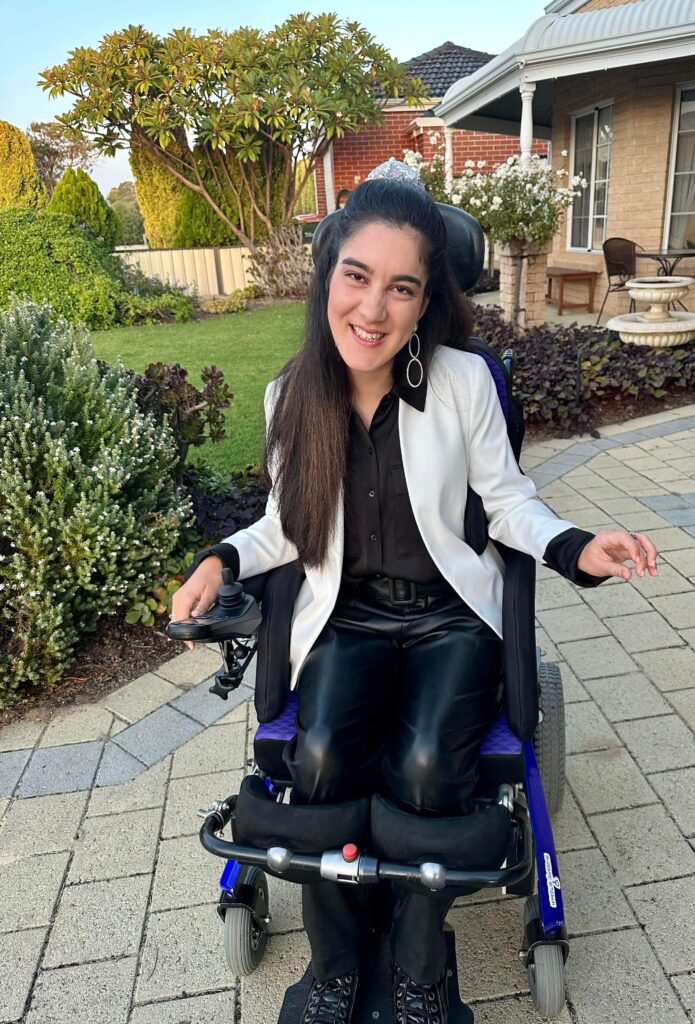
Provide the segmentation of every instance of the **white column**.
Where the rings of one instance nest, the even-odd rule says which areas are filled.
[[[449,192],[453,188],[454,170],[453,132],[451,127],[444,127],[445,153],[445,177],[446,187]]]
[[[327,212],[330,213],[336,209],[335,202],[335,193],[334,184],[333,165],[332,142],[330,142],[327,147],[323,157],[324,179],[324,184]]]
[[[536,87],[535,82],[524,82],[520,88],[522,104],[522,109],[520,131],[520,161],[522,166],[528,166],[531,160],[533,139],[533,100]]]

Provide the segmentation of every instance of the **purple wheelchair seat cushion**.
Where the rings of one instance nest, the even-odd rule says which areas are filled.
[[[523,780],[523,743],[512,731],[503,707],[483,740],[480,753],[480,777],[496,783],[505,781],[518,782]],[[283,747],[296,736],[297,728],[296,719],[299,702],[296,692],[288,691],[285,706],[281,714],[273,720],[260,724],[254,738],[254,753],[257,764],[265,772],[278,781],[286,780],[287,774],[282,757]]]

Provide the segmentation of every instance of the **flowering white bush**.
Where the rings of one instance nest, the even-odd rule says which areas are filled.
[[[50,685],[62,676],[79,636],[94,629],[99,618],[118,609],[155,576],[177,543],[180,527],[192,517],[189,499],[174,481],[178,452],[170,430],[138,410],[129,376],[122,366],[104,368],[97,363],[86,331],[52,319],[50,307],[18,302],[0,316],[0,707],[16,697],[18,689],[28,684]]]
[[[428,193],[435,202],[451,203],[450,193],[446,184],[444,144],[439,132],[429,132],[428,137],[434,149],[434,153],[430,161],[426,161],[422,153],[408,149],[403,150],[403,161],[417,171]]]
[[[587,183],[582,177],[574,177],[565,185],[558,184],[556,180],[568,178],[568,172],[562,168],[556,172],[535,154],[527,166],[522,165],[519,156],[510,156],[505,163],[496,166],[490,174],[480,173],[482,162],[466,161],[464,176],[455,182],[451,200],[477,218],[492,242],[523,247],[528,243],[540,247],[546,245],[557,232],[562,211],[568,208]]]

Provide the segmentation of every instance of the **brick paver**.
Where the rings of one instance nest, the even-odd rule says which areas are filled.
[[[240,982],[227,972],[215,902],[220,865],[199,845],[197,808],[238,790],[257,723],[245,686],[224,705],[206,691],[219,662],[215,650],[196,648],[91,705],[49,719],[38,712],[0,734],[0,1022],[120,1024],[274,1024],[285,987],[300,976],[309,957],[297,887],[269,878],[273,919],[268,953],[256,973]],[[567,1005],[559,1024],[684,1024],[695,1021],[695,933],[692,913],[695,854],[695,408],[690,407],[607,428],[600,439],[552,439],[524,449],[523,464],[554,511],[588,528],[617,525],[649,531],[662,555],[659,576],[580,590],[540,566],[537,587],[538,641],[548,660],[558,660],[563,676],[567,716],[567,788],[565,804],[554,820],[571,939]],[[460,990],[475,1010],[476,1024],[536,1024],[526,977],[517,957],[523,903],[489,891],[458,900],[448,919],[457,933]]]

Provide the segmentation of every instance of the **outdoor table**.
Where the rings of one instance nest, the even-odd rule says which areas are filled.
[[[589,313],[593,313],[593,305],[596,279],[600,273],[589,269],[581,269],[565,267],[548,267],[546,271],[547,281],[546,301],[556,303],[559,317],[563,314],[564,309],[586,309]],[[586,282],[588,286],[587,300],[583,302],[568,302],[564,297],[564,287],[565,281]],[[552,280],[558,280],[558,294],[556,299],[553,295]]]
[[[657,273],[661,276],[673,276],[676,268],[681,261],[686,258],[695,258],[695,248],[688,248],[684,249],[664,249],[652,251],[639,250],[636,254],[639,258],[643,257],[657,261],[661,265]]]

